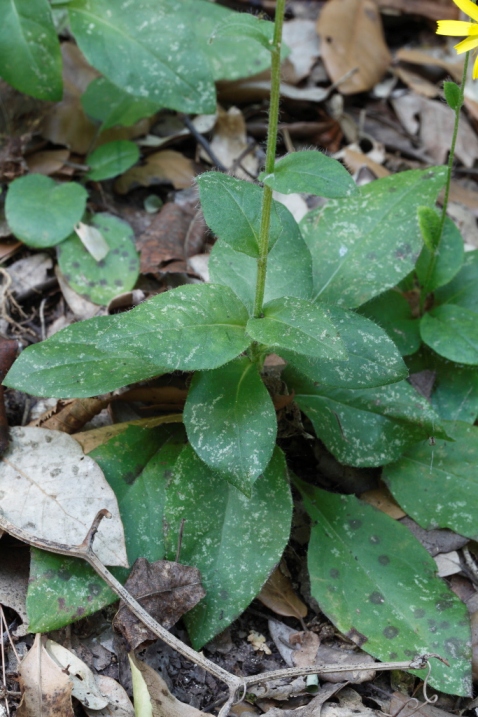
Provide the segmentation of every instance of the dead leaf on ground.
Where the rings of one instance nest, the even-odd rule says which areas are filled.
[[[406,514],[400,507],[388,490],[385,486],[381,486],[381,487],[364,492],[359,497],[360,499],[385,513],[392,518],[396,520],[404,517]]]
[[[450,0],[376,0],[379,7],[385,10],[399,11],[404,14],[417,15],[433,20],[454,19],[458,19],[459,15],[459,8],[448,1]]]
[[[76,319],[81,320],[103,315],[107,313],[106,307],[97,305],[91,302],[76,292],[69,286],[60,270],[58,264],[55,267],[55,275],[58,281],[64,300],[74,315]]]
[[[468,538],[459,535],[448,529],[436,529],[426,530],[422,528],[410,518],[408,516],[403,518],[400,522],[408,527],[413,534],[433,558],[440,553],[446,553],[454,550],[458,550],[465,546],[468,542]]]
[[[27,545],[13,545],[5,537],[0,543],[0,604],[14,610],[20,617],[23,624],[14,630],[14,635],[18,637],[27,634],[28,620],[26,605],[26,598],[30,568],[30,551]]]
[[[293,709],[285,709],[274,707],[266,712],[269,717],[321,717],[323,705],[328,700],[339,692],[347,683],[343,682],[338,684],[327,683],[321,687],[319,693],[305,706]]]
[[[431,704],[422,704],[418,709],[406,694],[397,691],[393,693],[389,710],[392,715],[400,713],[400,717],[412,717],[412,713],[421,717],[450,717],[450,713]]]
[[[356,70],[348,79],[341,84],[339,89],[342,94],[354,94],[372,89],[380,80],[390,64],[391,57],[384,38],[381,18],[374,0],[329,0],[322,10],[317,23],[317,31],[321,40],[322,57],[330,78],[333,82],[337,82],[348,73]]]
[[[251,180],[251,175],[257,176],[259,168],[259,160],[255,151],[251,151],[243,156],[249,146],[247,138],[245,121],[241,110],[232,105],[226,112],[222,107],[218,107],[218,114],[210,146],[218,160],[237,178]],[[209,155],[201,147],[200,157],[210,162]]]
[[[84,454],[78,443],[65,433],[38,428],[13,427],[10,432],[11,436],[10,446],[0,460],[0,509],[2,517],[35,538],[53,541],[66,545],[78,545],[83,541],[98,511],[108,509],[113,518],[102,520],[92,546],[103,564],[128,567],[123,529],[116,498],[98,465]]]
[[[112,438],[126,431],[129,426],[134,425],[146,428],[152,428],[167,423],[175,423],[182,422],[182,414],[175,414],[166,416],[158,416],[119,423],[112,425],[104,426],[75,434],[71,437],[79,443],[85,453],[88,454],[97,447],[105,443]]]
[[[313,66],[320,55],[320,45],[316,30],[315,24],[313,20],[300,19],[294,19],[284,23],[283,30],[283,41],[291,51],[285,60],[282,65],[282,79],[287,83],[296,84],[309,76]]]
[[[71,699],[72,689],[72,684],[68,676],[47,653],[43,645],[43,637],[37,633],[33,646],[19,666],[19,679],[23,694],[21,703],[17,711],[17,717],[74,717]]]
[[[148,665],[139,661],[132,652],[129,657],[132,668],[137,670],[144,684],[143,689],[148,693],[150,700],[152,717],[213,717],[209,713],[201,711],[190,705],[181,702],[171,694],[166,684],[159,674]],[[137,693],[135,688],[135,705],[137,702]],[[149,714],[145,710],[144,714]]]
[[[124,688],[112,678],[105,675],[96,675],[96,682],[99,689],[102,694],[108,700],[108,704],[103,708],[99,710],[94,710],[84,706],[84,708],[89,717],[135,717],[135,713],[134,708]]]
[[[437,164],[444,164],[448,158],[450,138],[453,134],[454,116],[446,104],[410,93],[391,100],[394,109],[400,121],[409,134],[419,134],[421,145]],[[455,153],[457,157],[467,168],[471,168],[478,157],[478,137],[465,117],[461,118]]]
[[[437,85],[431,82],[421,75],[400,65],[393,69],[397,77],[414,92],[422,96],[430,98],[435,98],[441,95],[441,91]]]
[[[257,598],[267,607],[277,614],[290,617],[303,618],[307,615],[307,607],[294,591],[290,578],[285,575],[278,566],[268,579]]]
[[[61,431],[70,434],[80,431],[85,424],[109,405],[111,398],[105,398],[101,399],[93,397],[94,398],[63,400],[59,400],[54,408],[49,410],[36,419],[30,422],[29,426],[38,427]]]
[[[161,560],[151,563],[144,558],[138,558],[134,564],[131,572],[125,584],[125,588],[133,595],[149,614],[167,629],[174,625],[182,615],[190,610],[206,595],[202,586],[200,573],[197,568],[165,560]],[[156,640],[157,636],[153,633],[129,611],[125,603],[121,602],[113,623],[115,628],[121,632],[133,650],[146,641]]]
[[[169,202],[165,204],[161,211],[157,214],[149,227],[139,238],[137,242],[137,248],[140,252],[140,271],[144,274],[161,275],[171,270],[170,262],[182,262],[183,266],[182,271],[187,271],[186,260],[203,249],[206,232],[206,228],[202,214],[192,207]]]
[[[162,150],[148,156],[144,164],[134,166],[115,181],[115,190],[120,194],[124,194],[139,186],[148,186],[166,184],[171,184],[176,189],[183,189],[191,186],[196,174],[193,162],[182,154],[173,150]]]
[[[75,654],[53,640],[46,640],[44,647],[49,656],[69,678],[72,686],[72,690],[71,694],[84,705],[96,710],[102,709],[108,704],[108,700],[100,691],[96,683],[94,674],[88,666]]]
[[[36,252],[26,257],[15,262],[8,267],[8,272],[12,280],[11,291],[19,301],[23,300],[28,293],[32,292],[40,292],[41,288],[49,281],[49,273],[53,266],[53,260],[46,252]]]
[[[420,49],[404,48],[400,48],[396,54],[396,59],[402,62],[423,66],[429,65],[441,67],[446,73],[450,74],[455,81],[460,82],[463,74],[463,61],[460,57],[458,60],[455,52],[453,55],[445,56],[442,49],[436,50],[434,54]],[[443,16],[438,19],[444,19]],[[410,1],[415,2],[415,0]]]
[[[462,572],[462,566],[457,551],[450,551],[452,552],[438,554],[434,559],[437,566],[437,573],[439,577],[446,577]]]
[[[68,160],[70,153],[68,149],[58,149],[56,150],[47,150],[35,152],[34,154],[29,155],[26,159],[29,171],[32,173],[39,173],[48,176],[60,171],[66,161]]]

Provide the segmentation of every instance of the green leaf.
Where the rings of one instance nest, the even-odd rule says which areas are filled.
[[[452,81],[445,81],[443,84],[443,88],[446,101],[449,106],[452,110],[456,110],[459,106],[460,108],[463,101],[459,85]]]
[[[329,201],[325,207],[311,212],[305,216],[300,225],[305,239],[312,254],[314,278],[314,297],[347,308],[357,307],[395,285],[413,269],[422,245],[422,241],[417,216],[417,207],[424,205],[433,205],[439,191],[445,182],[446,170],[440,167],[425,171],[413,170],[404,172],[381,179],[361,187],[350,197]]]
[[[81,50],[89,62],[109,80],[126,92],[164,107],[190,113],[213,112],[216,106],[214,84],[209,62],[194,33],[191,23],[185,21],[182,5],[173,0],[143,0],[133,3],[113,3],[109,0],[72,0],[67,7],[72,31]],[[209,4],[195,0],[207,13]]]
[[[282,375],[290,389],[295,390],[295,402],[311,421],[317,434],[331,453],[343,464],[361,467],[380,466],[398,459],[405,448],[420,440],[439,435],[447,437],[440,425],[440,420],[427,401],[405,381],[382,387],[356,390],[351,390],[329,387],[310,380],[289,365]]]
[[[315,305],[305,300],[289,297],[275,299],[263,307],[263,318],[258,319],[250,318],[247,324],[246,331],[254,340],[269,347],[292,350],[302,355],[306,355],[317,358],[336,359],[345,359],[347,355],[344,345],[335,327],[330,318],[327,308],[322,305]]]
[[[6,218],[12,232],[28,246],[36,248],[44,248],[54,246],[71,234],[75,225],[81,220],[86,206],[87,194],[84,188],[75,182],[59,184],[48,177],[36,173],[15,179],[9,186],[5,206]]]
[[[393,341],[402,355],[406,356],[415,353],[420,346],[421,340],[419,326],[419,320],[413,318],[409,303],[401,293],[392,289],[376,297],[359,308],[359,313],[380,325],[387,333]]]
[[[464,246],[463,239],[458,229],[452,220],[447,217],[444,225],[442,237],[435,258],[427,245],[423,247],[415,267],[418,278],[422,286],[427,285],[429,291],[433,291],[438,288],[450,282],[460,270],[463,264],[464,258]]]
[[[462,535],[474,540],[478,539],[478,528],[474,506],[478,505],[478,477],[476,469],[478,461],[478,428],[465,423],[452,421],[442,423],[454,442],[444,441],[425,442],[414,445],[396,462],[384,468],[382,476],[393,495],[403,509],[420,525],[425,529],[448,528]]]
[[[441,218],[435,208],[424,206],[419,206],[417,212],[420,229],[425,246],[431,252],[435,251],[440,241],[440,236]]]
[[[469,695],[471,690],[471,640],[469,619],[466,607],[436,575],[436,565],[432,558],[405,526],[352,496],[336,495],[297,481],[303,496],[305,507],[312,520],[311,538],[307,555],[312,595],[318,601],[320,608],[339,630],[372,655],[382,661],[409,660],[418,654],[436,653],[450,660],[450,668],[435,660],[429,683],[441,691],[457,695]]]
[[[164,475],[171,470],[184,441],[184,430],[165,428],[148,429],[130,426],[126,431],[96,449],[90,454],[101,467],[117,498],[124,528],[128,559],[131,566],[138,557],[145,557],[151,562],[164,558],[162,518],[165,490]],[[27,596],[27,606],[30,630],[42,632],[60,628],[74,621],[93,613],[118,599],[85,561],[52,554],[32,549],[30,579]],[[115,576],[123,582],[129,573],[128,569],[113,569]]]
[[[277,432],[277,424],[274,406],[256,366],[247,357],[241,357],[212,371],[196,373],[192,381],[185,407],[183,417],[189,441],[198,455],[212,470],[219,471],[222,477],[250,497],[253,482],[262,474],[271,459]]]
[[[260,187],[244,180],[239,180],[218,172],[203,173],[197,180],[202,208],[206,223],[215,234],[235,250],[256,258],[259,256],[260,223],[263,191]],[[297,225],[291,213],[279,202],[273,201],[270,227],[269,250],[283,236],[288,237],[297,235]]]
[[[294,230],[287,234],[283,233],[275,244],[268,256],[264,301],[266,303],[276,298],[287,296],[309,299],[312,292],[312,260],[307,246],[301,236],[298,226],[295,224]],[[257,270],[257,260],[241,252],[237,252],[224,242],[218,241],[214,246],[210,256],[209,267],[211,281],[230,287],[245,305],[251,314],[253,311]]]
[[[181,523],[184,519],[181,547],[181,563],[193,565],[200,570],[206,597],[184,617],[194,649],[198,649],[227,627],[250,603],[257,594],[280,558],[289,538],[292,513],[292,504],[286,466],[282,452],[276,448],[272,459],[264,473],[254,484],[251,498],[247,499],[240,491],[213,472],[197,457],[191,447],[187,446],[180,455],[168,488],[165,508],[166,534],[166,558],[175,559]]]
[[[464,264],[456,276],[446,285],[438,289],[435,294],[435,304],[452,304],[474,311],[478,313],[478,249],[470,252],[465,252]]]
[[[346,349],[347,360],[326,360],[316,359],[281,349],[280,353],[282,357],[310,379],[326,385],[347,388],[369,388],[399,381],[408,375],[408,371],[395,345],[383,330],[373,322],[351,311],[347,311],[331,306],[327,306],[328,316],[335,327]]]
[[[476,313],[468,309],[451,304],[444,304],[425,314],[422,318],[420,324],[420,329],[422,340],[437,353],[445,358],[460,363],[474,365],[478,364],[478,318]]]
[[[81,397],[96,395],[173,370],[191,371],[217,367],[233,359],[245,350],[250,344],[244,329],[248,316],[245,308],[228,287],[206,284],[184,286],[158,295],[127,313],[112,316],[96,318],[69,326],[42,343],[31,346],[22,353],[8,373],[4,383],[35,395]]]
[[[236,13],[228,16],[220,23],[216,27],[210,36],[209,43],[213,42],[218,38],[223,38],[225,37],[235,39],[240,38],[253,40],[262,45],[265,49],[270,51],[273,41],[274,24],[269,21],[263,20],[258,17],[248,13]]]
[[[0,76],[19,91],[42,100],[59,101],[62,96],[62,65],[59,42],[52,19],[50,6],[47,0],[0,0]]]
[[[103,131],[114,126],[131,126],[141,119],[149,117],[159,111],[160,105],[146,98],[142,98],[129,94],[103,77],[99,77],[91,82],[81,97],[81,103],[85,112],[89,117],[102,122],[101,129]]]
[[[119,140],[104,144],[99,147],[91,154],[87,156],[86,161],[90,169],[85,176],[88,180],[99,181],[118,176],[134,165],[139,160],[140,154],[138,146],[133,142],[126,140]]]
[[[105,258],[97,261],[93,258],[76,234],[72,235],[57,247],[59,266],[64,278],[72,289],[94,303],[101,305],[106,305],[117,295],[133,288],[139,275],[139,260],[135,245],[133,231],[127,223],[112,215],[105,213],[95,215],[91,224],[101,232],[109,247],[109,251]]]
[[[318,151],[312,150],[305,150],[291,153],[276,161],[273,173],[266,175],[264,171],[257,179],[273,189],[284,194],[299,193],[305,193],[314,194],[329,198],[337,198],[348,197],[357,190],[354,180],[340,162]]]

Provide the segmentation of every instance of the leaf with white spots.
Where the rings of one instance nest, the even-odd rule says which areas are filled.
[[[403,356],[407,356],[413,354],[419,349],[421,342],[419,327],[419,319],[413,317],[410,305],[402,293],[392,289],[381,294],[360,307],[359,313],[380,325],[392,339]]]
[[[329,201],[325,207],[313,211],[306,215],[300,224],[302,232],[312,254],[314,279],[314,298],[336,304],[344,308],[354,308],[395,285],[413,269],[422,246],[422,239],[417,216],[418,207],[424,205],[433,206],[437,196],[445,181],[446,173],[444,168],[439,167],[424,171],[411,170],[378,180],[361,187],[349,197]]]
[[[189,113],[213,113],[216,107],[214,81],[209,60],[204,52],[203,43],[197,38],[192,25],[183,18],[182,5],[175,0],[144,0],[112,2],[108,0],[70,0],[67,6],[71,29],[81,50],[89,62],[109,80],[128,93],[151,101],[161,106]],[[195,0],[207,14],[208,3]]]
[[[42,100],[59,101],[62,95],[62,82],[60,46],[52,18],[50,4],[45,0],[10,0],[1,3],[0,44],[0,76],[19,91]]]
[[[243,352],[251,343],[244,330],[248,315],[245,307],[228,287],[209,284],[184,286],[158,295],[127,313],[95,318],[69,326],[46,341],[32,346],[22,352],[5,379],[4,384],[35,395],[65,397],[81,397],[98,395],[132,383],[175,370],[189,371],[215,368],[231,360]]]
[[[283,296],[287,296],[310,299],[312,292],[312,261],[310,253],[296,224],[296,230],[280,236],[270,252],[268,258],[264,299],[265,303]],[[217,241],[210,254],[209,267],[211,282],[229,286],[252,314],[255,295],[255,285],[257,273],[257,259],[235,250],[225,242]]]
[[[425,529],[447,528],[477,541],[478,537],[478,526],[476,516],[476,507],[478,503],[478,428],[462,422],[450,421],[442,423],[453,441],[436,440],[419,443],[409,448],[399,460],[383,469],[383,478],[395,498],[406,512]]]
[[[354,390],[326,386],[307,378],[293,367],[288,366],[282,376],[290,388],[294,390],[296,403],[312,422],[317,435],[337,459],[344,464],[362,467],[380,466],[398,459],[407,447],[432,435],[446,437],[446,433],[441,429],[439,417],[430,406],[427,400],[417,393],[408,382],[404,381],[381,387]]]
[[[181,454],[175,467],[172,479],[168,486],[164,516],[166,528],[165,540],[167,559],[174,558],[177,550],[179,532],[183,524],[180,559],[182,563],[195,566],[200,570],[206,597],[184,617],[193,646],[198,649],[226,628],[250,603],[259,592],[280,558],[289,538],[292,513],[292,503],[286,465],[282,452],[277,447],[263,475],[253,484],[251,499],[212,472],[195,454],[191,446],[187,446]]]
[[[249,496],[254,482],[267,466],[273,453],[277,430],[275,410],[269,394],[259,374],[257,364],[253,364],[247,357],[241,357],[221,367],[210,371],[196,373],[192,381],[185,407],[183,417],[189,441],[200,458],[213,470],[220,472],[221,476]]]
[[[354,181],[350,174],[340,162],[316,150],[304,150],[290,153],[276,161],[273,172],[269,174],[263,172],[258,179],[274,190],[284,194],[299,193],[307,193],[329,198],[339,198],[351,196],[357,189]]]
[[[466,607],[436,575],[436,565],[433,559],[407,528],[380,511],[351,496],[332,494],[297,480],[312,526],[308,554],[308,564],[312,594],[327,617],[346,635],[364,650],[383,661],[408,660],[419,654],[437,653],[450,661],[449,667],[434,659],[429,683],[443,692],[464,696],[471,694],[471,638],[470,623]]]
[[[352,311],[347,311],[334,306],[327,306],[328,315],[338,332],[347,352],[346,360],[325,360],[302,356],[296,352],[280,350],[280,355],[302,373],[317,382],[331,386],[347,388],[369,388],[396,382],[407,377],[408,371],[394,343],[380,326]]]
[[[249,319],[246,329],[248,334],[256,341],[280,352],[281,349],[291,350],[301,355],[324,359],[347,359],[347,354],[344,344],[329,315],[328,309],[325,305],[312,304],[306,300],[289,297],[283,297],[272,301],[263,307],[263,317],[258,319],[254,318]]]
[[[260,187],[247,181],[233,178],[219,172],[209,172],[201,175],[197,180],[205,221],[214,234],[228,244],[234,250],[256,258],[260,255],[259,242],[263,192]],[[276,242],[282,237],[295,237],[299,232],[297,224],[288,209],[281,203],[273,201],[272,205],[269,240],[269,250],[273,248]]]
[[[101,522],[92,546],[101,561],[107,565],[128,566],[123,529],[116,498],[97,463],[91,458],[85,455],[75,439],[63,432],[31,427],[13,427],[10,432],[10,445],[0,460],[0,515],[16,527],[36,538],[73,546],[82,543],[98,512],[105,508],[113,515],[110,520],[105,519]]]
[[[162,559],[164,554],[162,515],[165,492],[164,476],[171,471],[184,442],[184,429],[160,427],[151,430],[130,425],[124,432],[93,451],[91,455],[101,468],[118,501],[120,514],[123,522],[128,560],[131,566],[138,557],[144,557],[151,562]],[[74,621],[87,616],[116,601],[118,596],[101,580],[90,566],[83,560],[57,555],[34,549],[31,555],[30,578],[27,597],[27,609],[31,631],[46,632],[61,628]],[[124,583],[129,571],[121,568],[112,570],[116,577]]]

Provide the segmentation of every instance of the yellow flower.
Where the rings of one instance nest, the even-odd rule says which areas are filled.
[[[472,18],[476,22],[471,22],[447,20],[438,21],[437,34],[453,36],[467,36],[454,47],[459,54],[473,49],[478,47],[478,6],[471,0],[453,0],[460,10]],[[473,73],[473,79],[478,79],[478,55],[474,62]]]

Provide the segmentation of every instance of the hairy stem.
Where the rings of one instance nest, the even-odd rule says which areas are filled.
[[[439,228],[437,245],[432,255],[425,280],[422,288],[420,305],[422,311],[428,294],[431,280],[435,267],[442,239],[446,217],[450,191],[453,167],[460,120],[461,110],[464,100],[464,92],[466,83],[470,52],[466,52],[462,78],[460,89],[460,94],[458,103],[455,112],[455,119],[451,145],[449,155],[447,170],[447,177],[440,223]]]
[[[285,7],[285,0],[277,0],[273,42],[271,50],[272,59],[271,66],[271,92],[267,144],[265,168],[266,175],[274,172],[278,125],[280,93],[280,74],[282,30]],[[259,252],[255,299],[254,304],[254,318],[260,318],[262,313],[266,276],[269,241],[270,221],[272,205],[272,189],[264,185],[263,194],[259,243]]]

